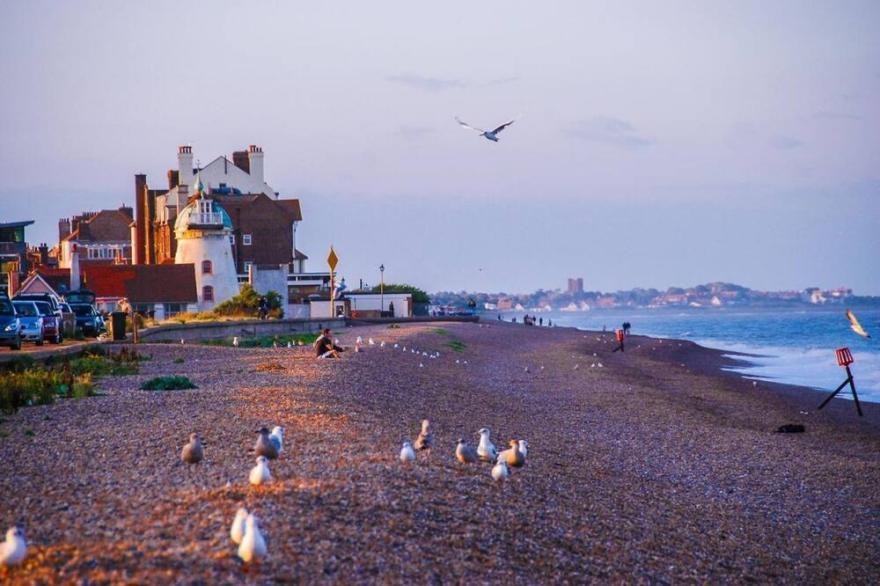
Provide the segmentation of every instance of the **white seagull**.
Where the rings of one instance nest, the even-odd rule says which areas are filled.
[[[497,451],[490,438],[490,430],[487,428],[483,428],[479,430],[480,440],[478,445],[477,452],[481,460],[491,462],[496,460],[497,456]]]
[[[400,458],[401,462],[405,463],[415,461],[416,457],[415,452],[410,441],[404,441],[400,454]]]
[[[498,134],[516,121],[516,118],[499,126],[489,131],[473,127],[464,122],[457,117],[454,119],[464,128],[472,130],[478,133],[486,139],[494,142],[498,142]]]
[[[269,438],[279,454],[282,453],[284,428],[281,426],[274,426],[270,434]]]
[[[0,567],[9,567],[20,564],[25,559],[27,552],[27,545],[24,536],[23,530],[17,526],[13,526],[7,530],[5,543],[0,544]]]
[[[245,563],[258,562],[267,555],[267,549],[265,540],[257,525],[257,519],[253,514],[249,514],[246,519],[244,536],[238,550],[238,557],[242,559]]]
[[[491,471],[492,478],[497,481],[501,482],[507,479],[509,475],[509,470],[507,464],[504,459],[499,458],[497,462],[493,467]]]
[[[244,508],[239,508],[237,511],[230,529],[230,539],[236,544],[241,544],[245,533],[245,525],[248,515],[248,511]]]
[[[268,459],[264,456],[259,456],[256,460],[256,465],[251,470],[249,476],[249,483],[255,486],[270,482],[272,479],[268,464]]]

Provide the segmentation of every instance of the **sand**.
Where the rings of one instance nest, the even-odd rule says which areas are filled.
[[[338,335],[347,346],[359,335],[388,342],[336,361],[315,361],[307,349],[253,349],[144,344],[139,351],[154,355],[138,375],[101,379],[103,396],[24,409],[0,423],[0,529],[22,520],[32,547],[25,566],[0,574],[0,580],[16,583],[89,582],[199,583],[270,582],[394,583],[821,582],[876,583],[880,578],[880,408],[869,404],[861,420],[849,401],[838,400],[816,413],[821,395],[807,390],[747,381],[719,370],[725,358],[691,343],[631,336],[625,353],[612,353],[613,335],[492,323],[405,326],[351,328]],[[476,430],[486,425],[499,447],[512,438],[529,440],[528,463],[501,486],[491,481],[489,464],[461,465],[453,457],[458,437],[477,443]],[[239,505],[256,512],[268,541],[269,559],[244,573],[227,532]],[[255,489],[247,483],[256,431],[262,425],[285,425],[285,452],[271,466],[275,483]],[[403,439],[415,440],[421,419],[431,419],[436,449],[408,467],[397,460]],[[200,387],[192,391],[145,392],[137,385],[157,374],[186,374]],[[190,469],[177,461],[190,431],[199,432],[205,444],[205,462]],[[442,354],[437,360],[392,349],[393,342]],[[777,434],[772,431],[784,423],[804,423],[806,434]],[[445,345],[453,339],[466,344],[460,353]]]

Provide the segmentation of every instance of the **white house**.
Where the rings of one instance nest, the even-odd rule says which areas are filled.
[[[352,316],[355,317],[359,314],[378,317],[379,312],[393,312],[393,317],[398,318],[412,317],[413,311],[412,295],[408,293],[387,293],[383,294],[363,293],[348,293],[344,296],[349,300]]]

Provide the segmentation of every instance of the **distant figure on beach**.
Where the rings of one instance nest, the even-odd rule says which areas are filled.
[[[603,330],[603,332],[607,332],[607,327],[604,323],[603,326],[602,332]]]
[[[539,326],[543,326],[543,317],[540,317],[539,320]]]
[[[500,314],[498,314],[497,319],[499,321],[503,320],[502,319]]]
[[[625,335],[629,335],[630,327],[631,329],[631,324],[627,321],[628,322],[623,322],[622,327],[624,334]]]
[[[268,302],[265,296],[261,296],[259,303],[259,308],[258,310],[260,319],[263,320],[267,319],[268,313]]]
[[[322,335],[318,337],[314,343],[314,345],[316,352],[316,357],[320,359],[325,358],[340,358],[339,353],[344,351],[344,349],[334,343],[330,336],[330,328],[323,328]]]
[[[552,327],[553,326],[552,319],[548,319],[548,327]]]
[[[390,313],[393,318],[394,314],[394,306],[393,301],[391,302],[389,302],[388,308],[388,312]]]
[[[517,319],[515,316],[511,318],[511,322],[514,323],[518,322],[517,321]]]

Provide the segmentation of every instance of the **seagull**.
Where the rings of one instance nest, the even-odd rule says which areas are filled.
[[[492,478],[497,481],[501,482],[507,479],[509,475],[509,470],[506,463],[504,459],[499,458],[497,462],[493,467],[491,471]]]
[[[232,343],[233,347],[238,347],[239,345],[239,339],[236,335],[235,337],[234,335]]]
[[[418,436],[415,443],[415,450],[429,450],[429,455],[433,444],[433,435],[430,429],[430,424],[429,420],[425,419],[421,421],[421,431]]]
[[[23,531],[20,527],[14,526],[8,529],[5,542],[0,545],[0,567],[11,567],[19,564],[25,559],[27,552],[27,546]]]
[[[269,436],[269,431],[267,427],[263,427],[259,429],[259,434],[254,447],[254,451],[257,456],[264,456],[268,459],[277,459],[279,451]]]
[[[271,481],[272,479],[268,464],[268,459],[264,456],[259,456],[256,460],[256,465],[251,470],[249,476],[249,481],[251,485],[257,486]]]
[[[855,315],[851,310],[847,309],[846,315],[851,325],[851,329],[857,334],[863,337],[867,338],[871,337],[869,333],[865,330],[863,328],[857,319]]]
[[[519,440],[518,444],[518,448],[521,453],[522,453],[523,457],[527,457],[528,448],[528,444],[527,440]]]
[[[462,463],[472,463],[477,462],[478,458],[476,450],[463,439],[459,439],[456,447],[455,454],[457,460]]]
[[[410,441],[404,441],[400,453],[400,458],[401,462],[405,463],[415,461],[416,457],[414,450]]]
[[[385,347],[385,343],[386,342],[382,341],[380,343],[380,348],[384,348]]]
[[[494,142],[498,142],[497,134],[505,129],[516,121],[516,118],[499,126],[490,131],[488,131],[473,127],[464,122],[457,117],[454,119],[464,128],[472,130],[478,133],[486,139]]]
[[[230,539],[236,544],[241,544],[245,533],[245,523],[248,516],[248,511],[244,508],[239,508],[237,511],[230,529]]]
[[[275,426],[270,433],[269,438],[272,443],[275,447],[279,455],[282,451],[283,445],[283,440],[284,428],[281,426]]]
[[[258,562],[267,555],[267,549],[265,540],[258,527],[257,523],[257,519],[253,514],[249,514],[246,519],[244,536],[238,550],[238,557],[242,559],[245,563]]]
[[[497,458],[497,451],[490,439],[490,430],[487,428],[482,428],[479,430],[480,440],[477,449],[477,453],[481,460],[492,462]]]
[[[375,345],[375,343],[372,337],[371,337],[369,338],[368,339],[368,343],[370,346]]]
[[[578,370],[580,365],[578,364],[580,363],[576,364],[575,365],[573,369],[574,370]]]
[[[510,440],[508,449],[501,452],[498,456],[498,462],[506,462],[509,466],[516,467],[522,467],[525,463],[525,457],[519,450],[519,442],[516,440]]]
[[[204,453],[203,446],[197,433],[191,433],[189,442],[183,446],[181,453],[181,461],[187,464],[196,464],[203,460]]]

